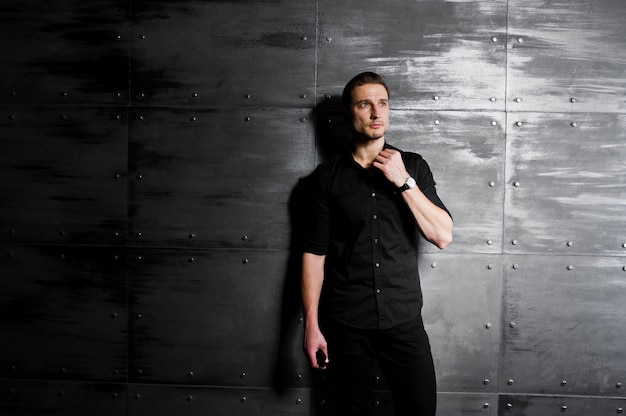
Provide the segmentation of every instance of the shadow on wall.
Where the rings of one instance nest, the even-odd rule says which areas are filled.
[[[274,387],[279,394],[289,388],[303,387],[296,383],[298,371],[308,371],[298,367],[302,365],[304,354],[302,346],[303,326],[299,320],[302,315],[301,305],[300,281],[302,249],[302,237],[303,227],[306,221],[304,217],[304,202],[307,195],[307,176],[299,179],[292,191],[289,202],[290,225],[291,229],[289,251],[283,288],[279,344],[274,375]],[[351,128],[344,118],[340,95],[324,100],[314,108],[314,113],[316,142],[317,152],[322,161],[328,160],[348,147],[351,136]],[[319,372],[312,369],[307,364],[315,392],[316,415],[328,415],[330,410],[329,404],[332,400],[332,390],[324,372]]]

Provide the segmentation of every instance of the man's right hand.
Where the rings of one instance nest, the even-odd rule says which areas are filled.
[[[326,339],[318,328],[313,328],[309,329],[305,329],[304,344],[304,348],[312,367],[318,369],[326,369],[327,364],[329,363],[329,359]]]

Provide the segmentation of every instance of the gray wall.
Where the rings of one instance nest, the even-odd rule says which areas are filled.
[[[388,77],[392,98],[391,144],[420,153],[431,163],[441,195],[455,217],[455,242],[444,253],[425,247],[421,256],[426,320],[437,368],[441,415],[613,415],[626,406],[626,162],[626,5],[620,0],[569,1],[511,0],[423,1],[289,0],[225,1],[3,0],[0,10],[0,109],[0,249],[0,414],[5,415],[322,415],[335,398],[331,391],[311,389],[315,381],[302,354],[294,215],[297,211],[298,181],[333,149],[345,131],[335,103],[345,81],[361,70],[375,70]],[[380,379],[378,415],[389,414],[391,402]]]

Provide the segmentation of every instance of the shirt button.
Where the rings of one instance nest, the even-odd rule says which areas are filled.
[[[376,294],[380,294],[381,292],[381,290],[380,289],[376,289]]]
[[[378,268],[380,267],[380,263],[375,263],[375,267]]]
[[[374,243],[377,244],[379,240],[377,239],[379,238],[374,238]]]
[[[373,216],[374,221],[375,220],[377,219],[377,215],[375,213]]]
[[[376,195],[376,193],[374,192],[370,195],[373,197],[377,196]]]

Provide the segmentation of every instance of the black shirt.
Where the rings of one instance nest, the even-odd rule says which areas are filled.
[[[308,179],[309,190],[307,199],[304,230],[304,251],[326,256],[324,284],[320,301],[320,313],[349,326],[366,329],[386,329],[410,320],[420,313],[423,304],[419,278],[417,256],[419,237],[415,220],[398,189],[376,168],[366,170],[353,159],[351,152],[346,152],[318,166]],[[408,172],[415,179],[420,190],[436,205],[448,211],[437,195],[432,173],[426,161],[418,154],[402,151],[402,157]],[[384,148],[394,148],[386,144]]]

